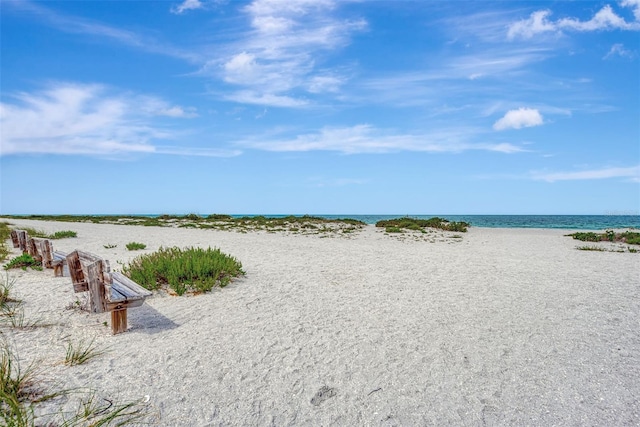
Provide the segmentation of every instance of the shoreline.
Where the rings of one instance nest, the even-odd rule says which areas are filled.
[[[335,237],[161,227],[9,220],[17,226],[29,226],[49,232],[73,229],[79,237],[52,241],[55,250],[83,249],[108,259],[115,270],[139,254],[153,252],[161,246],[215,246],[241,261],[247,275],[223,289],[197,296],[173,297],[157,292],[140,307],[129,310],[130,331],[113,337],[103,323],[108,316],[64,309],[76,299],[68,277],[54,278],[52,271],[10,271],[17,279],[15,290],[25,302],[26,316],[41,317],[50,327],[25,330],[3,329],[26,363],[41,358],[47,376],[69,387],[91,387],[110,398],[135,399],[147,397],[158,416],[157,425],[376,425],[465,424],[627,425],[640,423],[640,334],[636,328],[640,319],[640,258],[637,254],[577,251],[582,243],[562,234],[573,229],[470,228],[467,233],[435,232],[433,241],[395,238],[370,225],[357,233]],[[58,362],[64,355],[64,342],[85,337],[110,350],[84,365],[65,367]],[[133,240],[148,244],[144,251],[126,251],[124,244]]]

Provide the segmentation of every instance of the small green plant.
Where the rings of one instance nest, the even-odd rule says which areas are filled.
[[[117,245],[115,244],[107,244],[102,246],[106,249],[112,249],[117,247]]]
[[[627,248],[630,253],[638,253],[638,249],[630,247]]]
[[[94,344],[94,339],[88,342],[81,339],[78,343],[67,342],[65,364],[71,366],[83,364],[89,360],[104,353],[103,351],[97,350]]]
[[[74,238],[77,237],[77,233],[75,231],[65,230],[63,231],[58,231],[54,233],[47,236],[50,239]]]
[[[605,252],[606,250],[604,248],[592,245],[584,245],[586,246],[581,246],[577,247],[578,250],[589,251],[594,251]]]
[[[146,248],[146,244],[135,242],[131,242],[127,244],[126,245],[127,250],[131,251],[136,250],[141,250]]]
[[[29,267],[35,270],[41,271],[42,267],[41,263],[28,254],[24,254],[10,260],[4,267],[5,270],[13,269],[18,268],[25,270]]]
[[[402,228],[395,226],[388,226],[385,228],[385,232],[390,233],[402,233]]]
[[[231,279],[244,274],[241,263],[231,256],[224,254],[218,249],[188,248],[184,250],[174,247],[172,248],[160,248],[157,252],[137,257],[128,265],[123,267],[123,272],[133,280],[149,290],[153,290],[165,286],[172,289],[179,295],[189,292],[204,292],[209,291],[215,286],[223,287],[230,283]]]

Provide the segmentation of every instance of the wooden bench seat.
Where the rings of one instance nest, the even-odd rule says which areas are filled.
[[[89,291],[90,303],[90,310],[95,313],[110,311],[111,315],[112,333],[117,334],[127,330],[127,309],[140,306],[144,303],[144,299],[153,294],[119,272],[111,272],[109,262],[93,254],[77,250],[66,256],[69,273],[71,277],[75,292]]]

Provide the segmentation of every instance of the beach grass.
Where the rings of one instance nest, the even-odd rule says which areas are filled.
[[[71,366],[80,365],[104,353],[104,351],[97,349],[94,343],[94,339],[89,341],[81,340],[75,343],[71,342],[68,342],[66,348],[65,364]]]
[[[157,252],[139,256],[123,268],[123,273],[142,286],[150,290],[158,289],[166,285],[177,294],[182,295],[187,292],[208,292],[214,287],[223,287],[229,284],[232,279],[245,274],[239,261],[235,258],[223,253],[218,249],[188,248],[184,250],[176,247],[166,248],[161,247]]]
[[[9,255],[10,251],[9,247],[7,246],[7,242],[10,238],[11,233],[11,229],[8,223],[4,222],[0,222],[0,262],[4,262]]]

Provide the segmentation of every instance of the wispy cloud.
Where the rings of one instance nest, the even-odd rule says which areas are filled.
[[[199,0],[184,0],[183,2],[175,6],[170,9],[172,13],[177,14],[181,14],[189,10],[193,10],[202,9],[205,5]]]
[[[19,93],[14,95],[15,103],[0,103],[0,155],[29,154],[108,155],[123,153],[154,153],[196,155],[232,155],[236,152],[166,146],[157,142],[163,140],[171,140],[174,135],[169,127],[157,123],[160,117],[184,118],[196,115],[195,109],[172,105],[156,97],[126,93],[117,93],[102,85],[57,83],[38,93]]]
[[[630,181],[635,182],[640,182],[640,165],[636,166],[628,167],[616,167],[567,172],[532,172],[531,177],[535,180],[541,180],[549,182],[573,180],[592,180],[618,178],[626,178]]]
[[[631,8],[635,19],[630,22],[626,20],[614,11],[610,5],[606,5],[593,15],[591,19],[584,21],[571,17],[559,19],[554,21],[550,19],[553,11],[547,10],[541,10],[533,12],[528,18],[514,23],[509,26],[507,35],[509,39],[521,38],[529,39],[539,34],[546,33],[559,33],[564,30],[581,32],[611,30],[619,30],[636,31],[640,30],[640,1],[636,0],[623,0],[620,4],[621,6]]]
[[[398,134],[388,130],[382,130],[366,124],[349,127],[326,127],[315,133],[302,134],[291,137],[276,138],[267,136],[237,142],[241,146],[268,151],[287,152],[320,151],[334,151],[346,154],[367,153],[381,153],[407,151],[443,153],[457,153],[470,150],[480,150],[507,153],[514,153],[527,151],[521,147],[508,143],[479,143],[470,141],[470,135],[477,136],[478,131],[469,129],[449,129],[423,134]]]
[[[229,53],[222,58],[211,59],[200,71],[204,74],[212,74],[238,90],[226,97],[233,101],[281,107],[299,107],[307,104],[307,100],[302,99],[298,93],[314,94],[336,92],[345,80],[339,71],[320,68],[320,54],[330,52],[348,44],[352,33],[363,30],[367,25],[363,19],[343,19],[336,16],[335,11],[340,4],[332,0],[293,0],[289,1],[255,0],[241,10],[250,22],[250,30],[238,34],[239,41],[228,46]]]
[[[612,46],[607,54],[602,59],[610,59],[614,57],[619,57],[631,59],[635,56],[633,52],[625,48],[623,44],[617,43]]]
[[[521,108],[509,111],[492,126],[495,130],[518,129],[525,127],[529,127],[538,126],[543,124],[543,118],[538,110],[529,108]]]
[[[201,58],[197,53],[179,48],[166,43],[161,42],[150,36],[146,36],[136,32],[108,25],[88,19],[72,15],[64,14],[29,0],[2,2],[3,7],[9,7],[15,10],[34,15],[48,25],[58,30],[66,33],[88,35],[112,41],[149,52],[178,58],[192,62],[200,62]]]

